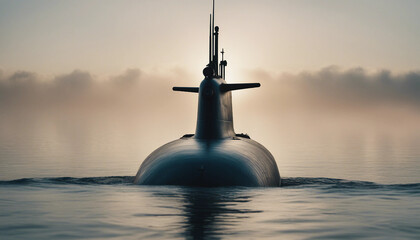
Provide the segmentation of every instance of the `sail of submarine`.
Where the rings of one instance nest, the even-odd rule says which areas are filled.
[[[209,62],[203,70],[204,79],[198,87],[173,87],[174,91],[198,93],[198,114],[195,134],[188,134],[176,140],[163,145],[151,153],[142,163],[135,178],[134,183],[144,185],[175,185],[209,187],[232,186],[269,187],[280,186],[281,180],[277,165],[273,156],[264,146],[253,140],[248,135],[240,134],[235,134],[233,126],[231,91],[249,88],[261,87],[259,83],[246,83],[230,84],[225,81],[225,69],[227,62],[223,57],[224,50],[222,53],[222,60],[218,63],[218,47],[219,27],[214,25],[214,0],[213,1],[213,15],[210,14],[209,55]]]

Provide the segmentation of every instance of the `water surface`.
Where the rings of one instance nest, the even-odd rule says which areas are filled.
[[[3,117],[0,131],[0,239],[281,239],[420,239],[420,211],[420,132],[416,131],[402,133],[367,131],[326,132],[316,131],[301,133],[286,130],[273,133],[271,138],[258,139],[258,134],[250,136],[265,145],[275,157],[284,182],[281,188],[195,188],[175,186],[137,186],[132,184],[133,177],[144,158],[155,148],[175,138],[173,133],[153,134],[145,128],[135,128],[105,119],[91,123],[72,119],[64,119],[60,121],[36,121],[30,119],[7,122]]]
[[[136,186],[131,184],[133,177],[125,176],[116,177],[76,178],[51,178],[23,179],[0,182],[0,210],[0,231],[3,239],[141,239],[149,238],[162,239],[224,239],[276,239],[280,238],[293,239],[417,239],[419,235],[420,213],[420,184],[398,184],[388,185],[365,182],[323,178],[285,178],[281,188],[248,188],[244,187],[216,188],[196,188],[172,186]]]

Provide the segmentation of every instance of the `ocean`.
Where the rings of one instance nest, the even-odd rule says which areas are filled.
[[[282,186],[278,188],[229,187],[225,188],[197,188],[177,186],[138,186],[131,183],[143,159],[154,149],[174,137],[171,132],[162,137],[137,132],[121,127],[86,126],[82,124],[76,128],[48,123],[16,123],[2,124],[0,135],[0,239],[235,239],[420,239],[420,134],[417,130],[402,133],[355,131],[309,135],[299,135],[285,132],[276,136],[277,141],[254,138],[264,144],[275,156],[282,178]]]

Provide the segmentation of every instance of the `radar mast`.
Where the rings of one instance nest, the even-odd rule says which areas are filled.
[[[213,5],[212,14],[210,14],[210,22],[209,43],[209,63],[207,66],[211,68],[213,71],[215,77],[219,77],[225,79],[225,67],[227,66],[227,62],[223,57],[224,51],[222,48],[222,60],[219,64],[218,57],[219,52],[218,48],[219,28],[219,27],[214,25],[215,19],[215,0],[213,0]]]

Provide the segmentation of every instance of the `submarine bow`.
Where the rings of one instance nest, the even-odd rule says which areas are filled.
[[[180,138],[164,145],[152,152],[142,163],[133,183],[147,185],[176,185],[209,187],[226,186],[236,186],[271,187],[280,186],[281,178],[274,158],[264,146],[253,140],[247,134],[236,134],[233,127],[232,100],[231,92],[237,90],[260,87],[260,83],[244,83],[230,84],[225,81],[225,69],[228,63],[224,58],[224,50],[222,49],[222,60],[218,61],[218,47],[219,27],[214,25],[214,0],[213,3],[213,15],[210,15],[209,53],[209,62],[203,71],[204,78],[199,87],[173,87],[174,91],[198,93],[198,109],[196,130],[194,134],[187,134]]]

